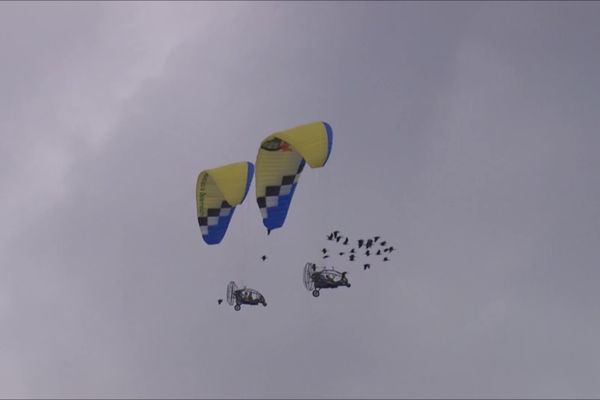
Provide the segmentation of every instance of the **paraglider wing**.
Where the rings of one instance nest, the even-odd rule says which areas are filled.
[[[256,199],[263,218],[263,223],[269,231],[283,226],[300,175],[306,163],[312,168],[319,168],[324,166],[328,159],[332,148],[333,136],[332,130],[329,124],[320,121],[299,126],[285,131],[273,133],[262,141],[256,160]]]
[[[196,200],[198,221],[204,241],[208,244],[217,244],[221,242],[227,230],[236,206],[243,202],[248,192],[254,173],[254,165],[249,162],[239,162],[212,169],[202,171],[198,177],[196,187]]]

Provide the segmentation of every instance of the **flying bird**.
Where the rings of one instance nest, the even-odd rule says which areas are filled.
[[[329,257],[329,255],[324,255],[323,258],[324,259]]]
[[[384,241],[380,242],[381,247],[382,246],[385,246],[387,242],[385,241]]]
[[[354,253],[355,251],[355,250],[353,247],[350,252],[350,253]]]
[[[339,235],[336,239],[336,242],[339,242],[340,241],[342,237],[340,236]]]
[[[370,269],[370,264],[364,264],[364,270],[369,269]]]
[[[392,246],[388,248],[389,252],[391,253],[394,249],[394,247]]]
[[[345,254],[345,252],[340,252],[339,254],[340,256]]]
[[[354,261],[355,257],[354,255],[350,255],[349,258],[350,261]]]
[[[389,261],[388,257],[384,257],[383,260],[384,262]]]
[[[380,237],[381,236],[376,236],[373,238],[375,243],[376,242],[377,242]]]
[[[364,242],[364,240],[360,239],[358,241],[358,247],[361,248]]]
[[[268,258],[266,257],[268,256],[264,255],[261,257],[262,261],[264,261]]]
[[[337,230],[333,232],[333,235],[336,239],[338,237],[339,231]]]
[[[381,250],[378,250],[376,254],[379,255],[381,255]]]
[[[366,256],[370,256],[370,252],[368,249],[365,254]]]
[[[327,249],[325,248],[323,248],[322,251],[323,254],[327,253]]]
[[[347,236],[345,240],[343,243],[345,245],[347,245],[349,240]]]
[[[223,301],[223,299],[218,299],[218,304],[220,305]]]
[[[327,235],[327,239],[329,240],[333,240],[333,234],[329,234],[331,235]]]

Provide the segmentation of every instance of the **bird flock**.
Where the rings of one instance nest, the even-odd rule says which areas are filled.
[[[390,255],[395,250],[393,246],[389,245],[387,240],[383,240],[381,236],[377,236],[366,238],[361,238],[354,241],[347,236],[341,234],[338,229],[326,235],[327,240],[336,246],[342,245],[343,246],[352,246],[348,251],[346,247],[335,250],[333,253],[325,247],[321,250],[323,260],[333,255],[342,256],[347,256],[350,262],[358,261],[359,259],[363,259],[363,270],[371,269],[372,260],[377,261],[378,257],[383,262],[390,262]],[[363,257],[373,257],[368,260]]]
[[[321,249],[322,259],[329,259],[332,255],[343,256],[347,256],[350,263],[362,258],[361,255],[368,257],[380,258],[382,262],[386,262],[390,261],[390,255],[395,249],[393,246],[389,245],[387,240],[383,240],[380,235],[375,237],[365,239],[361,238],[356,241],[356,246],[352,246],[349,251],[346,247],[339,248],[332,253],[325,247]],[[327,240],[333,242],[337,245],[348,246],[353,243],[348,236],[342,235],[338,229],[326,235]],[[371,262],[363,262],[363,270],[371,269]],[[262,255],[260,260],[264,261],[267,259],[267,255]]]

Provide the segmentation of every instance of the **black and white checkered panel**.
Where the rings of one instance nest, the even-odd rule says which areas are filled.
[[[296,174],[283,176],[281,180],[281,184],[277,186],[267,186],[265,189],[265,197],[257,197],[257,202],[260,209],[263,220],[268,229],[274,229],[282,226],[288,211],[292,197],[298,182],[299,177],[306,162],[302,160],[298,167]]]
[[[215,244],[220,242],[224,236],[234,211],[235,207],[233,207],[226,201],[222,201],[220,208],[207,208],[207,217],[198,217],[198,222],[203,236],[206,242],[210,244]]]

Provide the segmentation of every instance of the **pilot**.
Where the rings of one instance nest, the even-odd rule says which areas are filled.
[[[326,277],[328,281],[332,284],[336,283],[335,282],[335,278],[333,274],[327,274]]]

